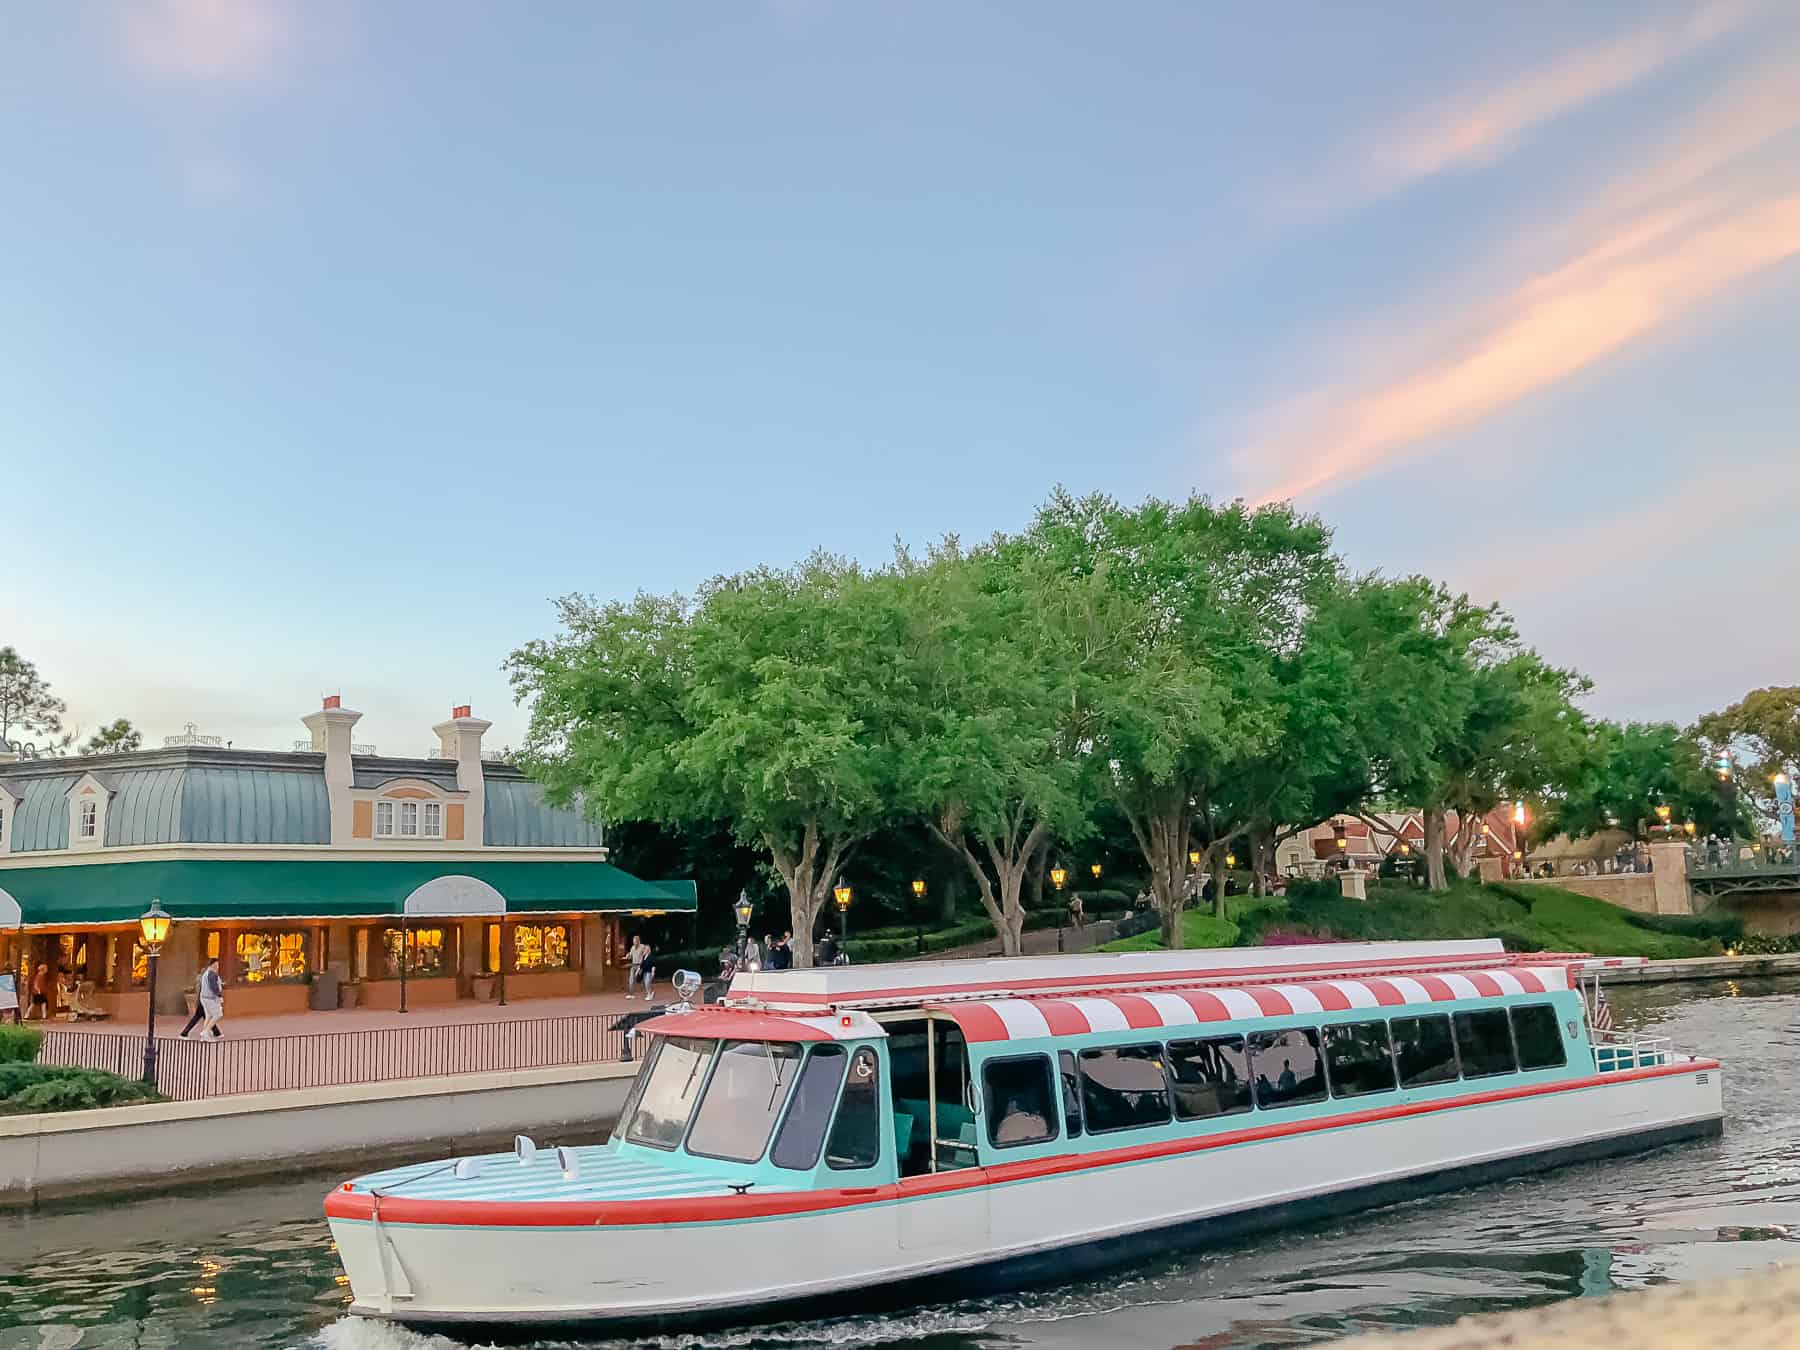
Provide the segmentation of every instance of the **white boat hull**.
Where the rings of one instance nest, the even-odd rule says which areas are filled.
[[[330,1221],[359,1313],[431,1325],[502,1322],[651,1324],[743,1319],[852,1294],[904,1293],[909,1282],[927,1281],[921,1296],[944,1297],[960,1277],[986,1283],[1067,1275],[1138,1249],[1302,1218],[1579,1158],[1627,1151],[1678,1138],[1717,1133],[1722,1119],[1722,1070],[1703,1060],[1647,1075],[1610,1075],[1581,1087],[1460,1105],[1399,1101],[1360,1123],[1320,1119],[1242,1132],[1255,1138],[1194,1140],[1196,1147],[1093,1166],[1083,1157],[949,1173],[839,1197],[834,1208],[737,1220],[622,1225],[602,1213],[577,1224]]]

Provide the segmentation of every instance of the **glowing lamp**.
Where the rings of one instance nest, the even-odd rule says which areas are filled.
[[[847,911],[851,904],[852,898],[852,888],[848,885],[839,885],[834,890],[834,895],[840,911]]]
[[[912,881],[911,886],[915,898],[923,898],[926,892],[926,882],[922,879],[916,879]]]
[[[1236,859],[1235,854],[1229,853],[1226,856],[1225,861],[1228,868],[1236,867]]]
[[[1064,887],[1067,877],[1066,869],[1060,866],[1056,866],[1051,869],[1050,875],[1053,885],[1059,890]]]
[[[147,954],[154,955],[158,954],[167,937],[172,920],[170,915],[161,908],[159,901],[153,899],[152,906],[140,918],[140,932],[143,946]]]
[[[747,892],[740,891],[740,896],[734,907],[734,912],[737,924],[740,929],[747,929],[753,919],[753,906],[747,897]]]
[[[1200,866],[1201,854],[1198,850],[1189,850],[1188,859],[1191,867],[1196,869]]]
[[[1097,883],[1102,874],[1102,865],[1099,863],[1090,864],[1090,871],[1093,878]]]

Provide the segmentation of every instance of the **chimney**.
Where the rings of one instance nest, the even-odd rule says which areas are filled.
[[[483,735],[492,726],[491,722],[472,717],[471,705],[454,705],[449,720],[435,725],[432,730],[439,738],[442,757],[455,761],[458,788],[468,794],[464,809],[464,842],[467,847],[482,847],[484,834],[485,792],[481,744]]]
[[[313,750],[325,755],[324,773],[330,806],[332,844],[347,843],[351,839],[353,811],[350,794],[353,782],[351,757],[353,729],[362,714],[342,707],[339,694],[324,697],[321,709],[303,718],[303,723],[310,732]]]

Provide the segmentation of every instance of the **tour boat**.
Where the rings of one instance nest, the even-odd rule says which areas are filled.
[[[1345,944],[838,967],[738,974],[722,1004],[676,1008],[636,1027],[641,1065],[608,1144],[558,1150],[520,1138],[513,1152],[399,1167],[343,1183],[324,1205],[358,1313],[436,1328],[483,1324],[609,1324],[640,1329],[809,1315],[1072,1276],[1181,1244],[1721,1131],[1723,1112],[1719,1061],[1676,1053],[1665,1040],[1614,1032],[1594,972],[1613,962],[1572,955],[1507,955],[1497,941]]]

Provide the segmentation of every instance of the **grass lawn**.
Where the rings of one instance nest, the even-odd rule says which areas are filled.
[[[1203,910],[1183,914],[1185,946],[1260,945],[1294,935],[1345,940],[1421,940],[1500,938],[1511,951],[1578,951],[1604,955],[1638,955],[1661,959],[1720,954],[1725,944],[1741,936],[1741,929],[1731,918],[1635,915],[1601,901],[1542,884],[1485,885],[1463,882],[1437,895],[1411,886],[1376,885],[1363,903],[1317,888],[1302,888],[1287,901],[1241,901],[1231,906],[1232,922],[1222,922]],[[1110,951],[1155,950],[1161,945],[1154,931],[1102,947]]]

